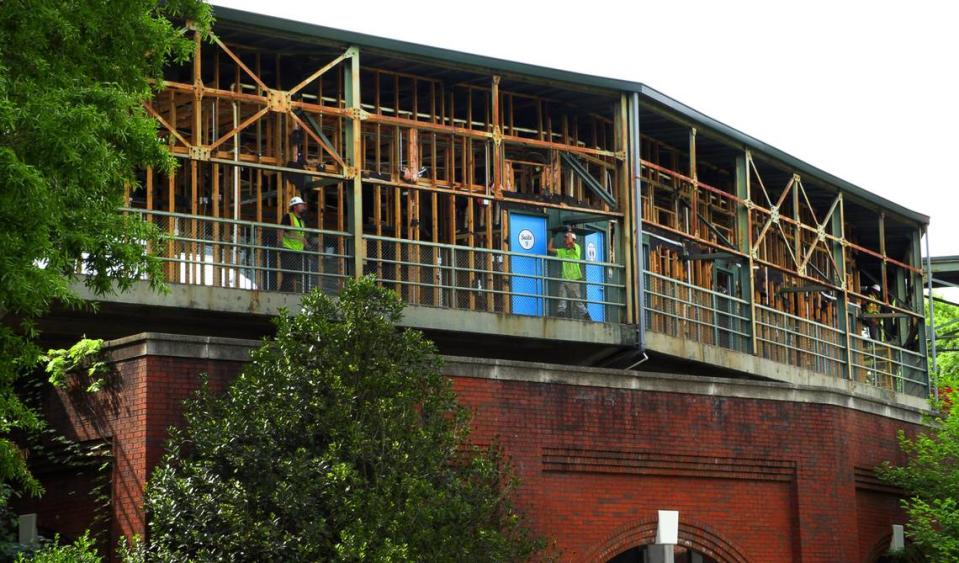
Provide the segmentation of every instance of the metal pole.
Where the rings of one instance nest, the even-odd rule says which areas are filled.
[[[645,309],[644,305],[645,291],[645,263],[643,249],[643,226],[641,190],[641,145],[639,111],[640,105],[638,93],[634,92],[630,100],[629,117],[629,132],[631,173],[634,196],[633,201],[634,248],[635,256],[635,283],[636,291],[634,301],[636,305],[637,335],[636,348],[639,353],[645,353]]]
[[[354,238],[353,259],[353,274],[357,279],[363,275],[363,262],[364,256],[362,210],[362,179],[361,172],[363,160],[362,149],[362,133],[360,85],[360,55],[358,47],[353,46],[349,48],[350,65],[345,74],[346,82],[346,103],[353,113],[348,138],[347,147],[348,163],[353,179],[351,229]]]
[[[932,362],[927,374],[928,381],[930,386],[930,393],[934,396],[938,396],[938,390],[934,375],[937,371],[937,361],[936,340],[934,310],[933,287],[933,280],[929,236],[929,232],[927,227],[926,234],[926,272],[929,295],[928,301],[929,305],[929,318],[930,344],[931,358]]]
[[[232,171],[234,184],[233,215],[234,221],[239,221],[240,186],[239,179],[241,171],[238,164]],[[233,283],[235,288],[239,286],[239,270],[235,267],[238,263],[237,257],[239,240],[238,239],[238,224],[234,222],[232,241],[233,257],[232,262],[234,266],[233,273],[234,278]],[[234,135],[234,161],[239,163],[239,132]],[[233,102],[233,127],[236,131],[238,119],[238,106],[236,102]]]

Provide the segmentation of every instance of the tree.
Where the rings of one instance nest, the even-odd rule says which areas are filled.
[[[937,301],[935,305],[935,322],[938,334],[945,337],[938,342],[945,351],[937,357],[938,373],[931,374],[945,394],[931,399],[934,414],[927,421],[927,428],[912,439],[899,431],[900,446],[909,459],[906,465],[896,467],[887,462],[877,470],[881,478],[905,490],[908,497],[901,502],[909,517],[906,530],[915,547],[933,561],[959,561],[959,408],[957,404],[959,387],[959,363],[955,352],[959,339],[955,335],[959,318],[959,307]]]
[[[85,284],[97,293],[126,288],[145,275],[159,288],[159,264],[146,255],[143,244],[156,234],[144,223],[118,212],[124,203],[125,186],[136,190],[136,171],[147,166],[169,171],[174,165],[173,158],[157,140],[156,125],[143,109],[168,62],[184,62],[192,55],[192,42],[172,20],[191,19],[201,31],[209,29],[213,13],[201,0],[150,0],[63,2],[56,0],[5,0],[0,9],[0,226],[0,374],[0,480],[17,484],[36,494],[41,490],[9,436],[12,432],[37,430],[43,424],[38,414],[20,402],[13,391],[16,380],[33,371],[39,356],[34,322],[55,304],[81,305],[70,286],[82,271]]]
[[[16,563],[101,563],[102,559],[97,553],[94,541],[87,532],[72,544],[60,545],[59,537],[55,538],[52,543],[40,547],[34,552],[27,554],[20,553],[17,557]]]
[[[540,545],[523,526],[508,497],[515,482],[497,449],[468,447],[469,420],[466,411],[456,403],[450,380],[442,375],[434,346],[418,331],[395,328],[403,306],[394,292],[377,287],[371,278],[348,283],[337,301],[316,292],[304,298],[300,315],[278,317],[276,337],[252,353],[252,360],[221,398],[206,390],[187,405],[185,430],[174,432],[168,452],[148,483],[149,553],[160,560],[407,561],[513,561],[527,559]]]
[[[877,470],[881,478],[900,487],[906,491],[908,497],[901,502],[908,515],[907,534],[915,545],[928,556],[931,561],[959,561],[959,420],[954,394],[950,413],[934,417],[930,422],[931,428],[910,439],[900,430],[899,437],[901,446],[909,459],[905,466],[893,466],[887,462]]]
[[[937,370],[934,375],[938,388],[959,389],[959,347],[959,307],[943,301],[937,301],[934,306],[934,323],[936,328],[937,342]]]

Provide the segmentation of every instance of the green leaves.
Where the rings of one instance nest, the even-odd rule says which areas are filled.
[[[156,229],[116,210],[124,204],[124,185],[137,190],[137,171],[149,166],[168,171],[176,163],[157,139],[156,124],[142,108],[167,64],[185,62],[193,51],[192,41],[170,17],[194,20],[199,30],[209,30],[213,12],[200,0],[97,2],[63,2],[55,0],[4,0],[0,14],[0,226],[0,382],[0,429],[4,433],[35,427],[39,422],[35,414],[20,403],[13,392],[14,381],[33,370],[39,357],[33,321],[48,312],[53,304],[79,305],[70,288],[78,274],[96,294],[126,288],[139,279],[150,279],[156,289],[160,287],[160,262],[146,255],[143,243],[159,240]],[[0,438],[0,479],[38,490],[19,454],[8,440]],[[55,373],[70,362],[64,357],[52,366]]]
[[[147,487],[151,553],[159,559],[400,561],[525,560],[539,547],[509,502],[509,491],[515,483],[498,451],[467,447],[468,416],[457,404],[449,380],[442,375],[434,346],[418,332],[395,328],[403,307],[396,295],[368,280],[347,283],[337,302],[316,292],[305,297],[299,316],[282,315],[277,321],[277,336],[252,353],[252,361],[221,398],[204,391],[186,407],[187,429],[174,434],[169,451]]]
[[[78,372],[89,381],[87,389],[90,392],[96,392],[102,387],[103,383],[102,375],[107,371],[107,365],[100,358],[103,343],[103,339],[90,339],[84,338],[68,349],[52,349],[39,359],[46,364],[45,370],[49,376],[50,383],[56,386],[62,386],[66,381],[69,374]]]
[[[950,411],[929,421],[929,429],[911,438],[899,431],[900,446],[910,459],[906,465],[897,467],[887,463],[876,470],[881,478],[902,488],[907,492],[908,498],[903,501],[903,506],[909,516],[907,534],[917,547],[933,561],[950,561],[959,560],[959,458],[959,412],[955,406],[959,397],[954,393],[950,395],[952,407]]]
[[[53,543],[29,555],[19,554],[16,559],[17,563],[25,563],[29,561],[33,563],[99,563],[103,560],[97,553],[95,543],[88,533],[85,533],[72,544],[60,545],[58,536]]]

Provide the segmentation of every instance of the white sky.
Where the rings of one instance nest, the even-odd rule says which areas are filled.
[[[959,2],[920,0],[904,2],[834,0],[752,1],[665,0],[621,2],[594,0],[574,3],[488,0],[472,1],[363,0],[344,3],[282,0],[213,0],[215,4],[317,24],[533,64],[644,83],[716,119],[870,191],[931,217],[932,255],[959,254],[959,183],[955,170],[959,124]]]

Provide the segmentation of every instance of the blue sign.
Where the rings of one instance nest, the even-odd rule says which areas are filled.
[[[586,289],[587,309],[592,320],[601,322],[605,321],[605,287],[604,283],[605,267],[601,265],[592,265],[586,264],[585,271],[587,285]],[[586,236],[584,241],[583,258],[588,262],[605,262],[605,232],[595,232]]]
[[[527,215],[511,212],[509,216],[510,248],[513,253],[529,254],[530,257],[513,255],[510,263],[511,279],[511,310],[513,314],[533,316],[544,316],[544,280],[544,259],[540,257],[547,254],[547,217]]]

